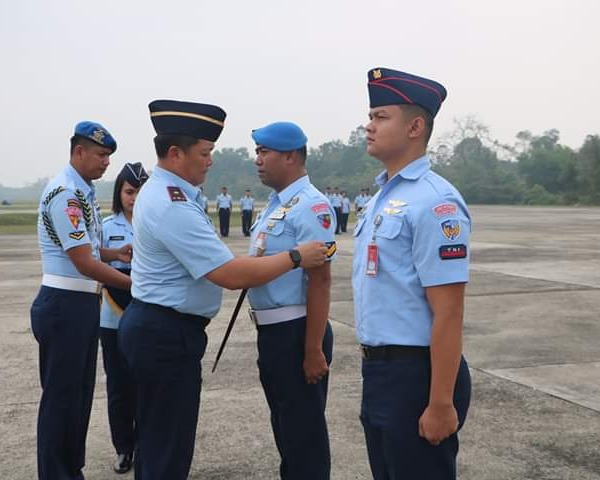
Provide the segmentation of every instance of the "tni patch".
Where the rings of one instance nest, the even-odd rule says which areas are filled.
[[[460,224],[458,220],[454,219],[450,219],[441,223],[442,231],[445,237],[452,241],[458,238],[460,234]]]
[[[175,186],[167,186],[167,190],[168,190],[171,201],[175,202],[179,202],[182,201],[186,203],[187,199],[185,195],[179,187]]]
[[[463,259],[467,257],[467,246],[463,244],[458,244],[456,245],[444,245],[439,248],[439,255],[441,260]]]

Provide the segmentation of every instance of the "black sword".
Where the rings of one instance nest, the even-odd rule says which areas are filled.
[[[236,320],[242,305],[247,293],[248,289],[243,289],[240,294],[236,305],[224,336],[219,349],[212,369],[212,373],[214,373],[220,358],[223,352],[228,339]]]

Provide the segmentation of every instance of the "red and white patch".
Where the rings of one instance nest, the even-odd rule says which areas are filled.
[[[329,205],[326,203],[322,203],[312,206],[311,209],[312,211],[318,214],[319,213],[329,213]]]
[[[432,209],[436,217],[441,217],[450,215],[454,215],[457,213],[458,209],[457,205],[452,203],[443,203],[445,204],[440,204],[436,206]]]

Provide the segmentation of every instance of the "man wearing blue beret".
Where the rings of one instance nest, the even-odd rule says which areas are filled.
[[[102,220],[92,181],[100,178],[108,167],[110,155],[116,150],[116,142],[110,133],[100,124],[86,121],[76,125],[71,141],[70,163],[59,175],[50,181],[44,190],[39,206],[38,232],[43,274],[41,288],[31,307],[32,331],[39,345],[39,358],[42,393],[39,410],[37,430],[38,475],[40,479],[83,479],[82,469],[85,461],[85,444],[94,391],[100,315],[101,283],[128,290],[131,283],[129,277],[101,262],[117,260],[128,262],[131,258],[131,245],[127,244],[118,249],[101,248]]]
[[[447,181],[433,172],[426,150],[433,126],[433,120],[446,96],[446,89],[437,82],[411,74],[384,68],[375,68],[368,72],[368,88],[370,100],[369,123],[366,128],[368,153],[382,162],[386,169],[375,179],[380,189],[362,210],[356,223],[353,274],[356,332],[363,354],[362,368],[363,384],[361,414],[371,470],[375,480],[423,479],[444,480],[456,479],[457,432],[465,421],[470,400],[471,384],[468,367],[461,353],[465,285],[468,281],[470,221],[469,211],[460,193]]]
[[[309,271],[296,269],[263,286],[250,289],[251,315],[257,327],[258,363],[261,383],[271,412],[271,425],[281,459],[279,472],[282,480],[328,480],[330,476],[330,452],[325,410],[327,396],[329,365],[332,359],[333,334],[328,320],[331,281],[330,262]],[[252,131],[252,137],[256,144],[256,165],[261,182],[273,189],[266,207],[258,216],[251,230],[250,255],[269,257],[286,251],[298,243],[313,240],[328,242],[330,258],[334,256],[336,221],[335,213],[327,198],[312,185],[306,172],[307,138],[297,125],[287,122],[277,122]],[[299,266],[299,258],[294,263]]]
[[[323,243],[313,242],[292,246],[284,252],[264,258],[235,257],[217,235],[211,222],[199,200],[201,196],[199,188],[212,164],[212,151],[224,125],[225,111],[216,105],[168,100],[155,100],[149,106],[151,119],[157,134],[154,141],[158,164],[136,199],[133,218],[135,254],[132,263],[132,301],[123,314],[118,333],[119,346],[133,377],[137,400],[135,411],[137,438],[135,457],[135,479],[140,480],[185,480],[188,476],[193,456],[201,393],[201,362],[207,343],[205,328],[221,307],[222,287],[233,289],[254,287],[266,283],[300,265],[305,268],[320,267],[325,261],[327,249]]]

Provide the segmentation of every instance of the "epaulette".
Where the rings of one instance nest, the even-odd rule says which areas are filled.
[[[187,202],[187,199],[180,187],[176,186],[166,186],[167,190],[169,194],[171,201],[176,202]]]

